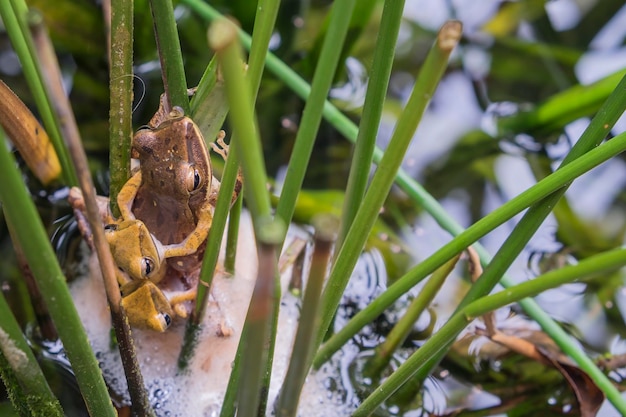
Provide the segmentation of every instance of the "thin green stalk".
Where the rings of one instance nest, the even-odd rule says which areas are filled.
[[[626,70],[620,70],[589,85],[576,85],[552,96],[529,111],[521,111],[512,116],[500,118],[498,122],[498,130],[504,134],[523,132],[549,132],[560,129],[568,123],[584,116],[594,113],[614,90],[620,81],[626,74]]]
[[[16,167],[16,162],[5,146],[0,146],[0,176],[3,180],[0,190],[0,199],[6,214],[7,221],[13,225],[28,262],[36,279],[54,322],[57,324],[58,332],[74,371],[82,394],[91,415],[115,417],[116,413],[113,407],[96,359],[92,351],[65,282],[65,278],[61,270],[40,218],[24,186],[21,174]],[[0,142],[4,142],[4,136],[2,132]]]
[[[494,294],[481,297],[468,305],[460,311],[470,320],[510,304],[518,302],[528,297],[534,297],[550,289],[585,278],[589,279],[600,276],[602,274],[607,274],[626,265],[626,249],[618,248],[598,254],[583,260],[577,264],[564,267],[539,276],[523,283],[511,286],[504,290]]]
[[[244,325],[233,364],[231,373],[222,403],[222,407],[220,411],[220,417],[233,417],[236,415],[237,407],[237,397],[239,394],[239,386],[241,375],[242,363],[245,351],[243,340],[248,340],[247,329],[244,323]]]
[[[130,176],[130,151],[133,134],[132,121],[133,75],[133,34],[134,30],[133,11],[134,1],[118,0],[111,0],[111,23],[110,38],[111,50],[115,51],[109,58],[110,66],[109,77],[110,105],[109,128],[110,151],[109,156],[110,178],[110,202],[112,213],[116,216],[120,215],[117,205],[117,196],[120,190]]]
[[[387,367],[392,358],[392,354],[396,351],[399,346],[403,344],[413,327],[415,323],[434,298],[449,275],[457,264],[461,254],[458,254],[434,272],[419,293],[412,301],[404,314],[398,321],[382,343],[375,348],[375,354],[369,359],[364,368],[363,372],[366,377],[379,379],[383,370]]]
[[[499,279],[525,246],[565,191],[565,186],[534,205],[528,210],[479,278],[472,286],[462,301],[458,310],[486,294],[497,284]],[[626,77],[624,77],[616,89],[607,100],[555,173],[565,170],[582,159],[581,155],[597,146],[603,139],[626,108]],[[614,406],[622,413],[626,412],[626,402],[615,388],[608,383],[605,376],[600,372],[592,361],[583,359],[582,355],[578,355],[581,367],[599,384],[604,384],[608,391],[605,393]],[[429,360],[428,365],[418,370],[404,364],[399,369],[404,369],[416,378],[421,379],[425,378],[432,368],[445,353],[447,349],[442,349]],[[564,348],[572,350],[572,345],[568,338],[555,338],[555,342]],[[430,343],[435,344],[430,339],[422,348]],[[440,331],[446,328],[446,323]]]
[[[261,219],[270,217],[271,209],[269,194],[266,187],[267,179],[260,141],[256,127],[250,91],[244,77],[242,63],[242,53],[237,37],[237,29],[232,22],[225,20],[214,22],[209,32],[209,42],[212,48],[216,50],[220,64],[223,69],[228,100],[231,108],[230,116],[232,125],[237,128],[237,137],[234,146],[241,155],[243,173],[246,183],[244,190],[249,209],[251,213],[256,234],[260,233]],[[278,316],[277,312],[280,298],[280,286],[274,283],[274,292],[271,299],[276,301],[272,307],[273,313],[268,319],[272,324],[263,334],[275,334]],[[236,369],[231,373],[246,385],[253,383],[248,377],[241,378],[240,372],[245,371],[247,376],[249,369],[245,365],[246,359],[245,348],[242,341],[239,345],[237,355],[241,355],[241,361],[242,369]],[[257,362],[268,364],[273,360],[274,338],[272,337],[265,349],[258,349],[264,354],[264,359]],[[264,379],[262,384],[265,388],[263,395],[259,400],[259,404],[265,404],[267,400],[270,372],[262,372]],[[260,335],[260,330],[251,331],[246,323],[243,333],[251,337],[250,332],[256,336]],[[241,389],[234,384],[228,384],[233,387]],[[273,278],[278,281],[278,275]],[[233,396],[228,391],[226,395]]]
[[[183,64],[182,53],[174,14],[173,5],[171,0],[150,0],[150,5],[154,22],[155,35],[161,66],[162,77],[165,91],[170,108],[176,106],[180,106],[183,110],[185,114],[190,114],[190,106],[187,91],[187,83]]]
[[[274,32],[275,23],[280,4],[280,0],[259,0],[255,17],[253,35],[250,44],[246,46],[250,51],[248,62],[247,76],[251,93],[252,103],[255,103],[258,91],[265,66],[265,59],[269,46],[270,39]]]
[[[317,347],[331,323],[343,292],[363,246],[390,189],[405,152],[412,138],[423,113],[447,65],[449,55],[461,36],[461,23],[456,21],[449,21],[441,28],[436,43],[431,49],[423,65],[410,97],[403,112],[398,121],[387,150],[377,169],[352,226],[348,232],[345,241],[351,243],[341,247],[333,265],[322,299],[322,323],[317,339]]]
[[[301,392],[308,372],[313,350],[313,342],[320,323],[320,316],[318,312],[320,297],[330,257],[333,241],[335,240],[338,223],[338,219],[334,216],[326,214],[320,214],[314,219],[315,235],[314,252],[312,256],[310,271],[302,305],[302,310],[287,372],[279,395],[276,402],[275,413],[277,417],[286,417],[295,416]]]
[[[237,199],[230,212],[230,217],[228,226],[226,250],[225,249],[224,267],[225,271],[230,274],[234,274],[235,270],[235,264],[237,249],[237,245],[241,212],[242,212],[243,202],[242,194],[240,194]]]
[[[265,362],[270,358],[262,353],[267,350],[266,345],[274,316],[275,296],[275,291],[277,268],[277,252],[282,242],[286,227],[280,219],[274,220],[268,217],[259,219],[257,229],[258,275],[246,318],[246,339],[242,341],[244,345],[244,353],[241,364],[242,368],[242,376],[238,390],[237,415],[241,417],[251,417],[264,414],[264,405],[262,388],[266,389],[264,376]]]
[[[230,207],[232,198],[232,192],[220,192],[217,199],[214,214],[214,219],[209,232],[207,240],[206,255],[203,260],[201,271],[200,281],[198,287],[194,312],[193,319],[196,324],[200,324],[203,319],[208,301],[209,290],[212,282],[218,259],[219,251],[224,233],[226,221]],[[222,190],[233,190],[238,176],[239,167],[237,151],[237,147],[234,145],[226,161],[221,184]]]
[[[395,55],[388,52],[395,50],[405,0],[386,0],[384,6],[379,29],[379,35],[376,43],[364,105],[346,189],[346,194],[343,207],[341,228],[337,241],[337,247],[341,247],[348,230],[351,225],[365,193],[373,156],[383,106],[385,99],[394,56]]]
[[[0,333],[0,352],[6,359],[19,386],[22,404],[27,406],[34,415],[58,416],[60,417],[64,415],[60,404],[53,394],[21,329],[3,295],[0,295]]]
[[[214,23],[209,31],[209,43],[216,52],[223,69],[227,95],[231,107],[230,116],[232,125],[236,126],[238,139],[233,146],[238,147],[241,155],[244,176],[246,183],[245,190],[248,204],[256,227],[258,218],[270,216],[271,210],[269,195],[266,187],[267,179],[259,136],[255,126],[255,119],[251,104],[250,90],[244,78],[242,54],[236,37],[237,29],[232,22],[222,20]]]
[[[279,201],[276,208],[276,216],[281,219],[287,224],[291,222],[295,208],[295,203],[303,182],[322,117],[323,105],[330,89],[341,52],[341,46],[345,39],[356,0],[337,0],[332,5],[330,21],[327,34],[324,41],[311,86],[311,93],[306,102],[289,162]]]
[[[433,342],[421,347],[395,372],[376,389],[359,407],[353,414],[353,417],[368,416],[386,399],[413,375],[415,369],[427,367],[429,358],[434,357],[446,351],[446,347],[453,342],[458,334],[472,321],[479,316],[507,305],[538,294],[552,288],[584,278],[590,278],[599,274],[612,271],[626,265],[626,249],[617,249],[588,258],[575,265],[569,266],[547,273],[527,282],[511,287],[504,291],[477,299],[454,314],[442,329],[432,336]],[[610,382],[606,381],[598,385],[605,393],[615,389]]]
[[[254,109],[264,68],[264,58],[269,48],[270,39],[274,32],[275,23],[279,8],[280,0],[258,0],[252,40],[250,47],[247,75],[251,98],[249,104]],[[272,372],[281,295],[280,276],[276,271],[275,280],[275,303],[273,307],[273,314],[266,344],[267,348],[263,353],[267,357],[262,384],[264,388],[260,401],[260,410],[267,409],[269,389]],[[238,218],[234,218],[237,212],[231,214],[231,219],[238,223]],[[276,253],[277,259],[280,254],[280,248]]]
[[[250,115],[252,115],[264,67],[264,57],[267,50],[278,11],[279,1],[275,0],[260,0],[257,6],[254,29],[254,36],[246,74],[251,98],[249,102],[242,100],[239,105],[246,104],[250,106]],[[234,365],[225,396],[225,400],[222,407],[221,416],[234,415],[234,399],[237,395],[240,373],[240,366],[244,348],[244,343],[240,342],[237,351]],[[239,217],[241,212],[242,198],[241,194],[236,203],[235,210],[231,210],[226,255],[225,268],[234,270],[234,256],[236,249],[236,239],[238,232]],[[279,304],[277,301],[273,310],[273,318],[266,350],[264,351],[266,367],[263,378],[263,386],[269,387],[275,342]],[[262,409],[266,408],[268,390],[265,390],[260,401]],[[265,173],[262,156],[255,162],[260,172]],[[275,299],[280,301],[280,285],[275,285]],[[247,325],[244,325],[241,341],[245,340],[248,331]],[[257,199],[262,199],[261,190],[257,189]],[[256,187],[262,185],[260,177]],[[265,210],[265,202],[261,202],[262,209]],[[259,147],[256,152],[261,152]],[[250,48],[250,42],[246,45]],[[252,129],[249,125],[246,129]],[[237,130],[238,136],[241,131]]]
[[[53,115],[51,101],[44,87],[42,75],[36,59],[35,51],[28,27],[27,20],[28,9],[26,3],[22,0],[0,1],[0,15],[8,33],[15,51],[19,57],[26,81],[33,96],[47,132],[56,151],[61,165],[63,178],[68,185],[76,185],[78,181],[73,167],[69,160],[69,156],[60,133],[59,122]]]
[[[450,242],[442,247],[431,256],[407,272],[404,276],[400,278],[382,294],[361,311],[337,333],[330,338],[320,349],[314,360],[314,366],[318,367],[364,326],[373,320],[394,302],[434,270],[491,231],[523,210],[561,188],[589,170],[622,152],[626,150],[626,133],[622,133],[548,176],[495,210],[459,234]],[[480,256],[485,255],[484,250],[475,245]],[[502,283],[507,285],[509,281],[503,278]]]

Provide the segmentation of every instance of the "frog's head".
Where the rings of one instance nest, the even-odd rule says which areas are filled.
[[[135,280],[123,285],[121,289],[123,297],[121,303],[127,315],[130,325],[135,328],[148,329],[160,332],[166,331],[171,323],[173,312],[169,302],[161,290],[155,284],[148,280]]]
[[[148,127],[137,131],[133,138],[131,156],[139,160],[142,173],[142,181],[156,193],[169,196],[176,200],[187,202],[192,196],[206,194],[211,187],[212,171],[204,139],[198,127],[191,118],[183,116],[181,112],[175,110],[170,113],[170,117],[161,123],[155,128]]]
[[[105,226],[105,235],[111,249],[112,254],[117,265],[120,269],[130,276],[131,280],[149,280],[156,282],[161,280],[165,272],[164,263],[164,252],[162,244],[150,233],[144,223],[136,219],[134,220],[127,220],[111,224]]]

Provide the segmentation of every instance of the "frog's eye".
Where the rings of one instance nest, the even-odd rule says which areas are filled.
[[[170,315],[166,313],[162,313],[162,315],[166,325],[166,328],[170,326],[172,320],[171,319]]]
[[[141,259],[142,265],[142,276],[144,277],[148,277],[155,269],[155,264],[153,260],[149,257],[145,257]]]
[[[193,167],[189,167],[189,169],[186,180],[186,186],[188,191],[191,192],[196,191],[200,186],[202,182],[202,179],[200,174],[198,170]]]
[[[104,230],[107,231],[116,231],[118,229],[118,225],[116,224],[108,224],[104,226]]]

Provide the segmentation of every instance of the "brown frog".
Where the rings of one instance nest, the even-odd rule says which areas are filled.
[[[133,140],[132,156],[139,160],[140,168],[123,187],[118,196],[118,203],[123,221],[142,221],[156,241],[162,243],[162,251],[156,250],[158,256],[154,258],[146,257],[138,258],[138,252],[156,252],[145,248],[133,251],[127,251],[128,244],[123,237],[108,240],[115,253],[117,265],[134,265],[136,268],[126,270],[132,279],[148,279],[159,284],[164,277],[168,282],[159,285],[167,287],[173,281],[177,284],[182,283],[186,291],[178,291],[173,307],[179,316],[186,316],[187,311],[181,304],[195,298],[195,282],[200,268],[219,188],[219,181],[213,177],[210,161],[204,139],[196,124],[177,108],[164,117],[163,105],[150,122],[151,126],[137,132]],[[221,132],[216,144],[211,147],[225,159],[227,155],[227,145],[223,142],[224,132]],[[232,202],[236,199],[241,189],[241,176],[239,176]],[[120,251],[114,250],[118,244],[125,247]]]
[[[212,215],[220,183],[213,178],[208,152],[201,133],[193,121],[177,108],[166,114],[163,97],[161,106],[151,121],[148,128],[138,131],[133,139],[132,156],[140,161],[140,169],[127,181],[117,197],[122,217],[117,221],[108,213],[107,204],[103,204],[103,221],[106,225],[107,236],[114,258],[121,270],[118,279],[122,288],[124,305],[132,325],[163,331],[170,320],[171,311],[164,308],[163,300],[167,299],[176,314],[184,317],[188,314],[186,302],[195,298],[195,284],[203,256],[206,238],[212,222]],[[222,131],[217,141],[221,148],[212,143],[212,148],[225,159],[228,147],[223,141],[224,134]],[[232,203],[241,191],[241,176],[239,176]]]

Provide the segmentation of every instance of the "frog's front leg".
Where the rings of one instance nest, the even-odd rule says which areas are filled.
[[[180,243],[176,244],[163,245],[163,253],[165,258],[184,256],[190,255],[196,252],[199,247],[207,238],[212,222],[212,213],[210,204],[206,203],[200,210],[198,217],[196,226],[192,232]]]
[[[122,220],[135,220],[135,216],[132,211],[132,207],[139,188],[142,182],[142,177],[140,169],[126,182],[120,190],[117,197],[117,201]]]

